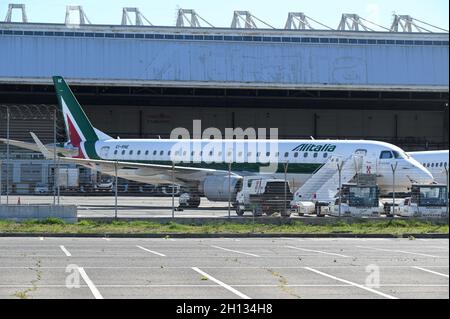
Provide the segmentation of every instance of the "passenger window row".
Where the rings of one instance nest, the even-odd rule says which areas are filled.
[[[436,163],[422,163],[424,167],[428,167],[426,168],[432,167],[430,168],[437,167],[447,167],[447,162],[440,162]]]
[[[122,155],[134,155],[134,150],[127,151],[123,149],[120,153]],[[165,151],[161,150],[161,151],[154,150],[151,155],[155,156],[159,154],[161,156],[165,155]],[[319,157],[318,151],[311,154],[314,159]],[[292,153],[290,152],[285,152],[283,157],[288,158]],[[298,152],[293,152],[293,157],[298,158],[300,153]],[[302,157],[306,158],[309,156],[309,152],[304,152]],[[325,152],[322,155],[323,158],[327,158],[329,153]],[[138,150],[135,155],[142,155],[142,150]],[[175,151],[175,156],[180,156],[181,151]],[[280,152],[274,153],[274,157],[280,157]],[[119,154],[119,150],[114,150],[114,156]],[[238,152],[238,157],[242,157],[244,152]],[[252,152],[248,152],[246,157],[252,157]],[[270,157],[272,152],[266,152],[266,157]],[[147,157],[150,153],[147,149],[144,153]],[[167,151],[167,156],[171,156],[171,150]],[[217,154],[217,156],[222,156],[222,152],[220,150]],[[257,152],[256,154],[258,158],[261,156],[261,152]],[[208,153],[209,156],[213,156],[213,150]],[[185,156],[187,155],[187,151],[183,151],[182,155]],[[195,151],[191,151],[191,156],[195,156]],[[199,156],[203,156],[203,151],[199,151]],[[227,152],[227,156],[232,156],[232,152]]]

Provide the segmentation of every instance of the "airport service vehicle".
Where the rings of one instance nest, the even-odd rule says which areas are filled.
[[[331,207],[331,203],[327,202],[319,201],[291,201],[290,205],[291,209],[291,212],[296,213],[300,216],[309,215],[315,215],[319,217],[322,217],[326,215],[330,214]]]
[[[48,185],[43,183],[37,183],[34,189],[34,193],[39,194],[47,194],[49,191]]]
[[[100,192],[112,192],[114,188],[114,184],[113,177],[108,175],[101,175],[98,177],[98,181],[94,186],[94,190]]]
[[[342,200],[340,214],[342,216],[355,216],[378,215],[382,212],[384,207],[379,200],[379,188],[376,183],[377,177],[375,174],[370,174],[357,172],[361,170],[361,165],[356,165],[347,171],[347,176],[352,178],[348,182],[340,184],[342,188]],[[298,194],[302,189],[297,190],[291,203],[292,210],[302,216],[306,214],[314,214],[318,216],[332,215],[339,216],[339,183],[333,183],[333,179],[329,179],[325,186],[328,186],[327,189],[322,191],[318,189],[312,200],[308,201],[300,200],[302,198]],[[327,200],[324,200],[324,193],[330,193],[326,196]],[[334,200],[328,200],[331,196]],[[355,160],[355,165],[359,162]],[[344,171],[341,175],[345,175]],[[321,196],[317,196],[318,192]],[[360,164],[364,163],[360,161]]]
[[[296,213],[300,216],[304,216],[306,214],[312,214],[316,213],[316,206],[314,202],[310,201],[295,201],[290,203],[291,211]]]
[[[291,212],[297,213],[299,216],[303,216],[307,214],[311,215],[313,214],[319,216],[324,216],[328,214],[330,210],[330,204],[329,202],[317,201],[318,200],[312,201],[301,201],[293,200],[290,202]]]
[[[192,208],[198,207],[200,203],[200,196],[197,195],[192,193],[182,193],[179,198],[179,207]]]
[[[377,185],[359,185],[355,183],[342,184],[340,215],[339,214],[339,198],[337,198],[330,208],[330,215],[334,216],[347,216],[356,217],[371,216],[378,217],[383,212],[384,206],[379,199],[379,189]]]
[[[192,194],[203,194],[209,201],[228,201],[229,197],[234,195],[243,176],[260,175],[269,178],[284,178],[285,174],[288,180],[297,187],[321,171],[321,167],[338,155],[344,162],[350,160],[354,153],[362,154],[372,162],[371,170],[377,174],[377,183],[382,191],[392,191],[391,164],[398,163],[396,191],[406,191],[413,181],[424,184],[432,182],[432,175],[418,162],[412,158],[401,149],[391,144],[377,141],[357,140],[304,140],[248,139],[248,134],[240,128],[240,134],[236,128],[228,139],[211,139],[205,130],[203,137],[179,139],[177,134],[173,139],[115,139],[93,127],[74,95],[62,77],[54,75],[53,80],[59,105],[63,114],[66,129],[69,140],[62,146],[43,145],[35,134],[32,134],[35,144],[10,140],[11,145],[42,152],[46,158],[53,158],[53,152],[56,148],[60,162],[81,165],[114,176],[117,168],[117,177],[148,184],[178,184]],[[228,187],[229,164],[231,167],[231,187]]]
[[[77,168],[59,168],[58,180],[58,184],[61,189],[66,190],[78,190],[79,186],[79,169]]]
[[[436,183],[443,184],[447,184],[448,176],[448,168],[449,154],[449,150],[438,150],[436,151],[428,151],[408,152],[408,154],[424,166],[432,175]]]
[[[411,197],[405,199],[404,201],[396,210],[397,215],[405,217],[443,217],[448,216],[448,190],[446,185],[438,184],[431,185],[413,185],[411,191]]]
[[[237,192],[236,197],[235,207],[237,215],[242,216],[245,211],[251,211],[256,216],[260,216],[264,213],[267,215],[271,215],[277,212],[282,216],[290,217],[290,202],[293,196],[288,182],[282,179],[270,179],[252,176],[247,176],[243,178],[242,189]]]

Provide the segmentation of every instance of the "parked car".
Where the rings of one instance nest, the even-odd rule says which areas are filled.
[[[49,191],[48,185],[43,183],[37,183],[34,189],[34,193],[39,194],[47,194]]]

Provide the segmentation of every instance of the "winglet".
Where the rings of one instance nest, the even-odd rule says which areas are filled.
[[[54,154],[47,149],[39,139],[33,132],[30,132],[30,134],[32,137],[34,141],[37,145],[39,149],[46,159],[52,159],[54,156]]]

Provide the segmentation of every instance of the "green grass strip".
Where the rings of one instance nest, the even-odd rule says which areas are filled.
[[[0,233],[49,233],[90,234],[106,234],[110,233],[129,234],[157,234],[161,233],[176,234],[184,233],[191,234],[208,233],[206,234],[236,233],[240,234],[245,233],[268,234],[272,233],[293,234],[329,234],[337,233],[348,234],[389,234],[393,235],[412,234],[423,234],[448,233],[449,229],[448,224],[441,224],[428,221],[406,220],[368,221],[349,223],[343,221],[331,224],[317,225],[307,224],[301,221],[295,221],[289,224],[275,225],[271,224],[247,223],[243,224],[234,222],[216,223],[197,225],[180,224],[172,222],[168,223],[161,223],[149,221],[126,221],[98,222],[83,220],[73,224],[66,223],[59,219],[51,218],[43,221],[31,220],[20,223],[9,221],[0,221]]]

